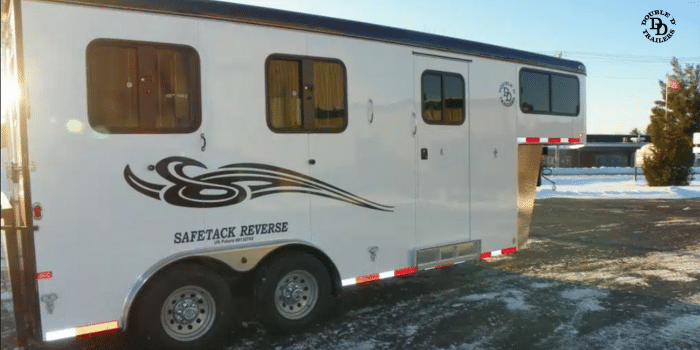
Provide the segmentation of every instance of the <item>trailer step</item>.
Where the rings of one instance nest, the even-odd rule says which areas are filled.
[[[478,259],[481,252],[481,240],[470,241],[421,249],[415,251],[414,260],[416,265],[419,270],[423,270],[443,265]]]

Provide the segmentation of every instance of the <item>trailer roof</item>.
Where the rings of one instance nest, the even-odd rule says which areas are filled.
[[[49,0],[47,1],[127,9],[224,20],[309,31],[406,45],[423,48],[433,49],[523,63],[576,73],[585,74],[585,66],[580,62],[513,49],[466,40],[366,23],[267,8],[216,1],[196,0]]]

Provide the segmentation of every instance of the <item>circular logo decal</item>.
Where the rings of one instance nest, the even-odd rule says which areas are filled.
[[[500,96],[500,100],[504,106],[508,107],[512,106],[515,100],[515,90],[513,86],[510,82],[506,82],[502,83],[499,89]]]
[[[675,32],[674,27],[676,23],[674,18],[669,13],[662,10],[655,10],[648,13],[641,22],[645,29],[643,33],[647,39],[653,42],[660,43],[665,42],[671,38]]]

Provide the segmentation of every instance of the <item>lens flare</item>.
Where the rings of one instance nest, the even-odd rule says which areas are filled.
[[[80,121],[75,119],[71,119],[66,123],[66,127],[70,132],[75,133],[82,133],[83,129],[83,123]]]

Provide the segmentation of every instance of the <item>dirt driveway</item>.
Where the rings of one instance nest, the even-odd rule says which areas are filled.
[[[325,321],[298,334],[272,335],[254,321],[247,322],[232,334],[229,349],[508,349],[700,349],[700,199],[648,200],[627,200],[547,199],[538,201],[535,209],[529,246],[515,254],[448,268],[423,272],[411,277],[393,279],[347,289],[339,301],[339,307]],[[128,349],[122,334],[117,334],[97,342],[61,344],[60,349]],[[12,330],[4,326],[11,320],[3,302],[3,349],[11,349]]]

